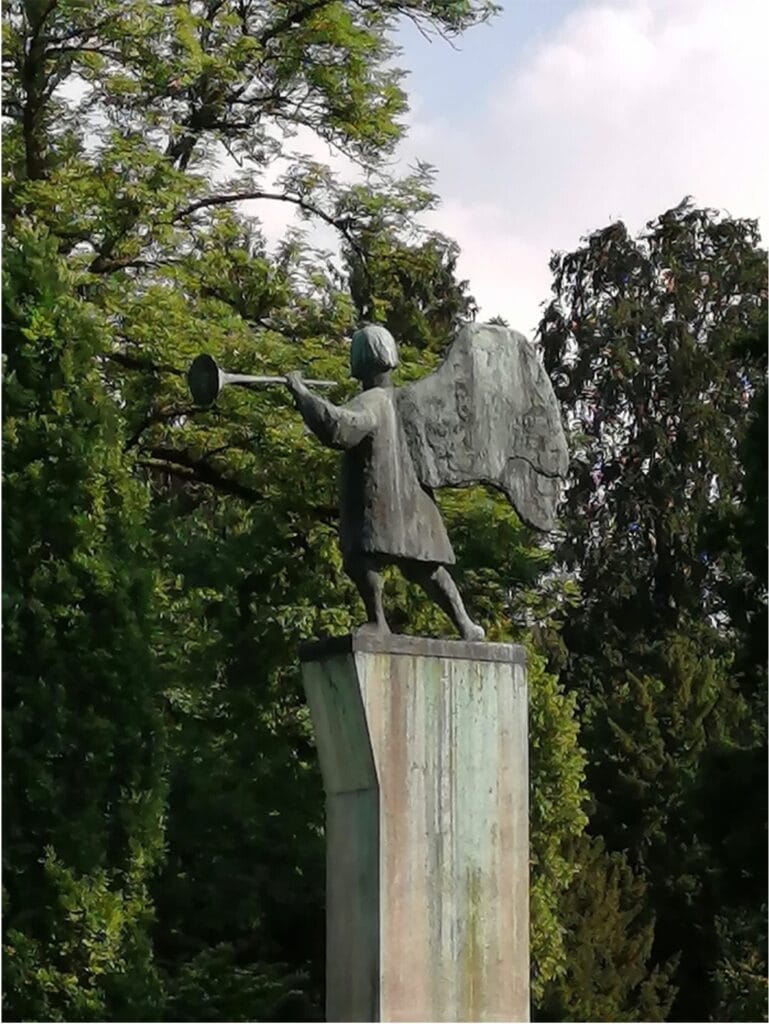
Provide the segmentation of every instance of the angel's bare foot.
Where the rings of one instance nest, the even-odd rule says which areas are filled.
[[[462,638],[467,641],[480,641],[484,639],[485,635],[485,630],[479,625],[468,620],[467,624],[463,625],[460,631]]]
[[[382,636],[391,634],[390,628],[385,620],[373,621],[367,622],[358,627],[354,632],[370,635],[377,635]]]
[[[404,561],[401,566],[407,577],[419,583],[431,599],[450,617],[461,637],[466,640],[476,641],[484,639],[485,633],[482,627],[472,622],[467,613],[462,598],[456,585],[445,566],[415,562]]]

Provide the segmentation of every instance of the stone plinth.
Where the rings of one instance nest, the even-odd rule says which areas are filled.
[[[527,690],[523,649],[512,645],[360,634],[305,645],[301,652],[304,685],[313,720],[327,801],[327,1021],[529,1021]]]

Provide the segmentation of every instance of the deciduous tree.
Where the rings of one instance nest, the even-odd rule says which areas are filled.
[[[323,797],[294,655],[299,640],[320,632],[343,632],[355,621],[357,596],[342,572],[336,541],[335,458],[304,435],[282,390],[226,394],[213,410],[195,409],[187,393],[183,371],[202,348],[231,370],[281,373],[292,367],[341,381],[332,398],[348,397],[346,336],[367,314],[390,322],[402,345],[404,380],[434,365],[454,323],[473,312],[472,298],[455,276],[456,247],[413,224],[435,200],[428,168],[396,180],[380,170],[401,134],[405,102],[391,34],[399,18],[413,18],[424,31],[451,35],[489,17],[495,8],[485,0],[374,2],[230,0],[11,0],[5,7],[5,214],[10,327],[6,405],[9,589],[8,783],[8,1014],[21,1018],[249,1019],[318,1014],[322,981]],[[562,844],[583,827],[580,755],[571,701],[532,655],[535,834],[534,933],[538,990],[564,963],[557,897],[574,873]],[[447,498],[444,506],[460,552],[459,576],[496,638],[520,638],[529,603],[550,604],[530,589],[545,561],[505,504],[470,493]],[[296,227],[268,245],[258,219],[267,204],[278,204],[335,233],[327,253]],[[390,585],[416,627],[445,631],[447,623],[399,580]],[[354,163],[357,178],[346,180],[316,157],[327,145]]]

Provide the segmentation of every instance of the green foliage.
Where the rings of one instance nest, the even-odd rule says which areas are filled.
[[[564,894],[578,869],[571,852],[574,838],[580,835],[586,821],[583,809],[584,754],[578,746],[574,698],[564,693],[556,678],[545,672],[543,658],[530,649],[527,653],[528,679],[530,689],[529,734],[531,765],[530,815],[532,868],[530,898],[532,981],[532,999],[536,1006],[542,999],[546,983],[562,974],[566,963]]]
[[[356,305],[366,318],[386,325],[396,338],[408,339],[409,343],[421,350],[434,348],[436,339],[447,339],[459,321],[474,318],[476,307],[473,299],[467,292],[468,282],[456,280],[455,272],[459,251],[456,245],[439,236],[434,236],[418,245],[406,245],[393,238],[385,225],[377,225],[377,231],[369,226],[357,244],[366,248],[350,248],[348,252],[350,290]]]
[[[735,454],[745,426],[745,409],[762,378],[757,359],[736,343],[760,321],[767,271],[754,223],[720,218],[709,212],[683,206],[652,223],[642,240],[631,239],[621,223],[592,235],[582,250],[553,260],[555,300],[547,310],[541,326],[546,362],[573,425],[573,477],[568,497],[569,539],[561,554],[571,564],[579,565],[583,586],[590,590],[590,614],[603,614],[605,629],[624,628],[630,609],[638,634],[659,622],[675,625],[684,614],[718,614],[722,605],[715,583],[725,552],[708,545],[705,530],[713,514],[741,497],[743,471]],[[608,594],[596,585],[599,578],[612,586]]]
[[[120,418],[103,386],[97,361],[109,345],[105,321],[74,298],[77,278],[61,266],[52,238],[23,228],[7,243],[4,281],[5,369],[4,392],[4,746],[4,859],[7,1007],[16,1019],[102,1020],[106,1008],[144,1020],[159,996],[147,932],[152,913],[146,885],[162,849],[165,769],[160,701],[161,672],[152,655],[157,579],[150,560],[145,491],[133,478],[123,450]]]
[[[294,368],[341,381],[331,398],[349,397],[346,338],[364,315],[386,319],[401,342],[401,380],[413,379],[434,365],[454,325],[475,311],[465,283],[455,280],[457,249],[449,240],[414,228],[415,218],[435,203],[429,167],[394,181],[379,169],[401,133],[405,105],[390,32],[404,15],[428,31],[452,35],[492,15],[488,0],[411,0],[400,4],[198,0],[182,5],[143,0],[11,0],[4,8],[7,128],[4,155],[7,313],[5,433],[7,514],[6,711],[6,946],[8,1015],[26,1019],[316,1019],[323,987],[323,798],[294,652],[304,637],[348,630],[361,611],[336,549],[336,457],[305,436],[282,390],[227,391],[210,411],[190,406],[183,369],[203,349],[232,371],[281,373]],[[564,961],[558,902],[572,872],[563,844],[583,828],[580,755],[572,705],[532,651],[535,891],[533,935],[538,990]],[[442,501],[459,555],[459,580],[494,638],[521,638],[532,612],[545,616],[574,590],[557,582],[534,590],[548,562],[502,500],[467,491]],[[285,204],[338,234],[340,253],[318,252],[296,228],[271,249],[240,201]],[[390,583],[394,626],[446,632],[449,623],[397,576]],[[305,152],[307,138],[324,141],[359,162],[364,178],[351,186]],[[215,167],[225,151],[238,165],[228,178]]]
[[[765,743],[747,748],[724,743],[710,752],[704,762],[696,793],[698,813],[693,825],[708,847],[719,851],[718,859],[710,857],[709,896],[714,916],[716,966],[713,974],[717,1009],[713,1016],[725,1020],[765,1020],[767,1016],[767,981],[766,810],[768,799]],[[714,806],[720,810],[718,814],[711,813]]]
[[[205,950],[184,965],[177,980],[164,1019],[170,1021],[253,1021],[320,1020],[304,993],[306,978],[289,973],[285,965],[239,964],[233,947],[225,945]]]
[[[737,639],[732,670],[742,693],[749,697],[757,709],[766,697],[767,542],[769,535],[767,516],[767,447],[769,436],[767,417],[767,316],[766,309],[750,328],[735,334],[734,353],[754,366],[756,381],[743,398],[745,418],[739,437],[737,452],[742,475],[741,484],[742,500],[719,506],[707,521],[709,543],[723,551],[728,568],[714,583],[727,610],[731,627]]]
[[[668,632],[648,649],[632,651],[634,657],[657,662],[655,675],[636,676],[627,664],[613,670],[613,687],[600,711],[604,712],[589,721],[588,728],[597,745],[590,770],[601,799],[595,817],[616,848],[631,849],[644,863],[659,856],[669,861],[668,868],[686,863],[670,853],[680,828],[683,846],[689,825],[687,805],[700,768],[703,752],[709,745],[721,742],[730,734],[731,717],[722,716],[719,701],[737,715],[742,708],[735,702],[729,706],[730,684],[726,665],[703,655],[703,645],[692,622],[690,635]],[[616,807],[622,807],[621,817],[616,814]]]
[[[163,1002],[161,985],[153,965],[148,930],[151,918],[144,865],[133,865],[126,871],[119,872],[96,869],[88,875],[78,875],[58,862],[49,847],[43,860],[42,887],[52,901],[44,925],[51,930],[42,940],[33,937],[32,926],[36,913],[15,914],[25,929],[8,928],[4,949],[6,1002],[13,1019],[102,1021],[107,1015],[121,1019],[154,1020]]]
[[[652,922],[646,919],[646,887],[641,876],[634,874],[623,854],[606,852],[603,842],[585,835],[570,847],[576,870],[575,880],[563,898],[565,906],[564,918],[573,924],[566,937],[567,967],[565,974],[549,985],[537,1019],[555,1021],[657,1021],[666,1019],[675,991],[669,984],[674,964],[649,972],[647,964],[652,949],[654,930]]]
[[[763,903],[737,916],[732,915],[729,919],[717,918],[717,929],[719,941],[719,957],[715,973],[718,1001],[718,1017],[723,1020],[750,1021],[767,1021],[767,1009],[766,930],[767,904]],[[756,941],[757,936],[762,937],[764,941]]]
[[[756,484],[765,450],[765,340],[766,260],[753,222],[732,220],[684,203],[649,225],[642,239],[631,239],[622,223],[593,234],[577,252],[553,258],[555,296],[541,324],[545,356],[572,431],[572,476],[564,510],[565,538],[555,556],[578,576],[583,600],[564,609],[560,656],[565,684],[578,696],[588,761],[592,828],[603,836],[610,851],[626,851],[633,869],[642,872],[657,928],[650,962],[660,968],[677,955],[675,1019],[707,1019],[730,1007],[753,1005],[755,963],[764,960],[765,932],[757,909],[766,901],[765,876],[752,866],[765,856],[765,623],[766,591],[764,482]],[[747,763],[753,766],[748,799],[750,836],[736,826],[729,805],[745,780]],[[740,974],[735,957],[743,964],[746,987],[742,997],[735,990]],[[739,848],[747,875],[731,849]],[[734,893],[734,878],[746,883]]]
[[[197,0],[184,4],[138,0],[11,0],[5,6],[5,447],[6,1016],[21,1019],[315,1019],[323,985],[323,800],[293,652],[301,638],[349,629],[360,611],[336,549],[336,459],[303,434],[282,391],[226,393],[211,411],[191,407],[182,371],[202,348],[231,370],[279,373],[293,367],[341,381],[332,398],[348,397],[345,339],[363,316],[385,320],[402,343],[401,381],[434,365],[454,324],[475,312],[450,241],[413,227],[419,214],[435,204],[429,167],[394,181],[381,169],[401,134],[405,101],[391,32],[402,15],[449,36],[491,16],[488,0],[407,0],[396,5],[335,0]],[[530,638],[534,992],[547,1014],[661,1018],[678,984],[674,1016],[740,1018],[763,1011],[765,879],[753,822],[764,814],[766,530],[765,260],[753,225],[683,206],[662,216],[639,241],[615,224],[554,263],[555,299],[543,321],[543,347],[573,431],[573,476],[556,560],[539,550],[503,501],[476,490],[441,497],[458,555],[457,579],[493,640]],[[337,233],[340,253],[317,252],[295,228],[270,250],[242,201],[284,204]],[[444,633],[449,623],[395,575],[388,583],[394,627]],[[305,151],[319,140],[357,161],[363,178],[351,185]],[[583,755],[576,742],[575,705],[582,719],[593,827],[606,843],[576,843],[583,826]],[[564,670],[558,682],[534,648]],[[225,152],[238,170],[221,172]]]

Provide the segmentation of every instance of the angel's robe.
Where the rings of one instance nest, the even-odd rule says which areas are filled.
[[[374,387],[361,393],[344,406],[337,406],[307,391],[296,398],[299,410],[310,429],[324,445],[342,450],[340,544],[344,557],[363,554],[444,564],[454,564],[455,556],[439,511],[431,496],[420,484],[398,414],[393,388]]]

